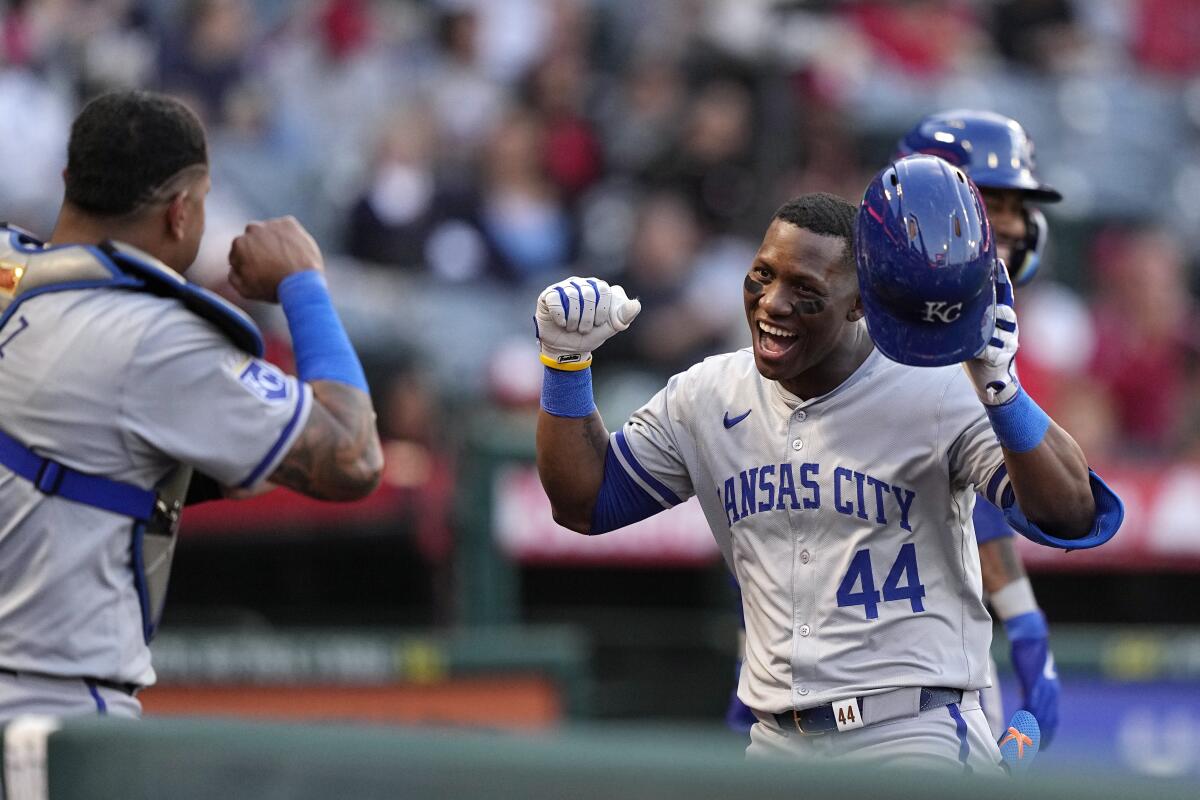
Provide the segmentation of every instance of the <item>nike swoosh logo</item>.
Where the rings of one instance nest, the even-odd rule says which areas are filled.
[[[732,419],[729,416],[728,412],[725,412],[723,421],[725,429],[729,429],[736,425],[746,418],[751,413],[752,409]]]

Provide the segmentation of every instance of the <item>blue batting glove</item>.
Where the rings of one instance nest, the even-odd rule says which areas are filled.
[[[1048,746],[1053,738],[1059,721],[1059,702],[1061,687],[1049,647],[1048,629],[1044,615],[1039,611],[1033,611],[1005,621],[1005,629],[1011,644],[1011,661],[1022,688],[1023,708],[1036,717],[1041,729],[1043,747]]]

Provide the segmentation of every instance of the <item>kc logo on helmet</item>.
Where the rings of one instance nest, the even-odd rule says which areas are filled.
[[[928,322],[952,323],[960,317],[964,303],[960,302],[951,304],[944,301],[926,301],[923,319]]]

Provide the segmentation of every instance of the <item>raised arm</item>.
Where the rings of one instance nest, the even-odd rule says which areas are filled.
[[[327,500],[354,500],[367,496],[379,483],[383,464],[382,451],[375,425],[375,416],[362,367],[332,306],[323,278],[323,258],[314,240],[296,220],[291,216],[248,225],[245,233],[234,240],[230,254],[230,283],[240,294],[250,299],[281,303],[288,320],[300,379],[312,386],[314,401],[305,426],[269,480],[315,498]]]
[[[1070,435],[1051,420],[1018,383],[1015,366],[1018,341],[1012,287],[1005,270],[1001,269],[997,287],[997,325],[990,344],[979,357],[964,364],[1003,450],[1004,466],[1017,505],[1010,513],[1010,520],[1023,534],[1047,544],[1057,544],[1056,540],[1093,540],[1084,547],[1100,543],[1114,534],[1122,513],[1120,502],[1090,471],[1083,452]],[[1099,519],[1097,497],[1106,500]],[[1002,495],[991,498],[1007,506]],[[1002,475],[993,483],[1003,484]],[[1040,540],[1036,533],[1046,534]]]
[[[584,534],[590,531],[592,514],[602,484],[609,434],[597,410],[584,417],[555,416],[543,407],[539,412],[536,438],[537,468],[543,486],[551,502],[553,517],[559,525]]]
[[[547,288],[538,298],[535,321],[545,371],[536,442],[538,474],[551,502],[555,522],[580,533],[591,533],[594,508],[604,480],[609,436],[593,400],[590,370],[591,352],[618,331],[625,330],[640,311],[640,302],[628,299],[623,289],[593,278],[574,277]]]

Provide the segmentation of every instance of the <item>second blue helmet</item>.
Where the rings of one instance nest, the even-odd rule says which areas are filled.
[[[958,109],[931,114],[924,118],[897,142],[897,158],[918,153],[936,155],[963,169],[979,188],[1018,191],[1033,202],[1059,202],[1063,197],[1058,190],[1042,181],[1038,174],[1033,140],[1016,120],[993,112],[967,109]],[[1046,217],[1035,207],[1025,207],[1026,237],[1014,247],[1007,269],[1017,285],[1028,283],[1038,271],[1047,236]]]

